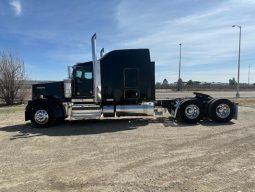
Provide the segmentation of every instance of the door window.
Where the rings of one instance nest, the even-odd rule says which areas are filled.
[[[93,72],[85,72],[85,76],[84,74],[85,78],[85,79],[89,80],[93,78],[92,73]]]
[[[93,70],[92,66],[92,62],[91,65],[86,65],[77,67],[74,75],[75,77],[75,92],[77,96],[83,96],[88,97],[93,95],[93,74],[92,70]]]
[[[82,78],[82,73],[83,73],[81,69],[77,69],[76,71],[76,75],[74,75],[78,78]]]

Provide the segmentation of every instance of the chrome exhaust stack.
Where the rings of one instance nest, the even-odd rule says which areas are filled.
[[[73,70],[72,66],[68,66],[68,79],[72,79],[72,70]]]
[[[92,55],[93,65],[96,60],[97,60],[96,47],[96,33],[92,36],[91,40],[92,50]]]
[[[100,103],[102,99],[101,90],[101,77],[100,64],[100,60],[97,60],[96,47],[96,32],[92,37],[91,39],[92,49],[93,68],[93,72],[94,88],[94,102],[96,103]]]
[[[104,48],[102,48],[100,52],[100,58],[102,58],[104,54]]]

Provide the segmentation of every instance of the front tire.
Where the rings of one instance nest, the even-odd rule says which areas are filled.
[[[40,128],[44,128],[48,127],[53,123],[54,119],[53,113],[49,107],[45,106],[37,106],[33,108],[31,112],[31,118],[30,116],[31,122],[35,127]]]

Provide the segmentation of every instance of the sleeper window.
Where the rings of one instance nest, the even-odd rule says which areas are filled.
[[[125,86],[127,88],[134,88],[138,86],[138,70],[134,68],[130,69],[126,69],[124,70]]]

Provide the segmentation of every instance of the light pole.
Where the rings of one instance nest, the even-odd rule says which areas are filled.
[[[181,87],[181,81],[180,77],[181,69],[181,53],[182,49],[181,48],[182,48],[182,44],[180,42],[179,46],[180,46],[180,50],[179,63],[179,71],[178,80],[178,84],[177,91],[180,91]]]
[[[241,45],[241,26],[239,25],[234,25],[231,27],[238,27],[239,29],[239,48],[238,63],[238,72],[237,87],[236,98],[239,98],[240,96],[239,90],[240,90],[239,86],[240,72],[240,59]]]
[[[250,70],[251,66],[249,64],[248,73],[248,85],[250,85]]]

